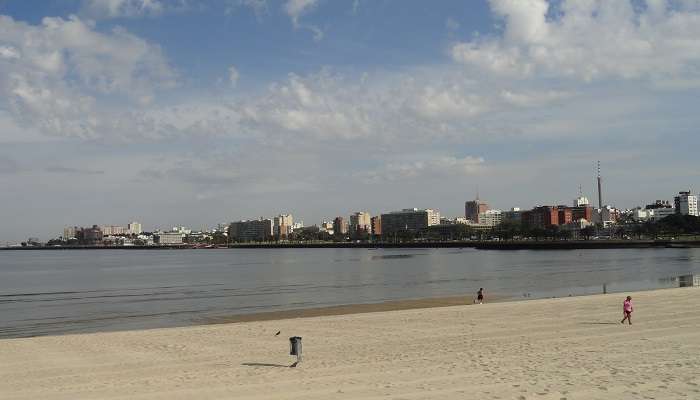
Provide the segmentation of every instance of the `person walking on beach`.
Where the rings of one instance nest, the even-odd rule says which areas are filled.
[[[483,293],[484,289],[482,288],[481,287],[477,293],[477,298],[474,303],[483,304],[484,295]]]
[[[633,311],[632,299],[631,296],[627,296],[626,300],[623,303],[623,311],[624,317],[621,322],[623,325],[626,319],[631,326],[631,320],[631,314]]]

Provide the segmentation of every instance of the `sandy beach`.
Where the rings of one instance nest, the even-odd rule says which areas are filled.
[[[700,288],[686,288],[633,293],[635,308],[632,326],[620,325],[622,302],[627,293],[478,305],[466,305],[209,325],[179,328],[0,340],[0,397],[4,399],[332,399],[699,399],[700,391]],[[298,368],[288,368],[294,358],[288,355],[288,336],[303,336],[304,360]]]

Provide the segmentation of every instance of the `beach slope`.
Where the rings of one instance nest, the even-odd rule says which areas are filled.
[[[632,326],[620,324],[623,294],[406,310],[152,330],[0,340],[0,399],[24,399],[370,399],[699,399],[700,391],[700,288],[686,288],[632,293],[635,309]],[[287,368],[294,360],[289,354],[288,336],[303,336],[304,359],[298,368]]]

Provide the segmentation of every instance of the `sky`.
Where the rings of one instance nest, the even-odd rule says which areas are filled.
[[[697,151],[700,140],[700,0],[106,0],[0,0],[0,243],[60,236],[64,226],[122,225],[139,220],[147,230],[183,225],[198,229],[236,220],[290,213],[308,225],[361,210],[376,214],[404,208],[432,208],[452,217],[464,215],[464,202],[478,195],[495,209],[571,203],[581,189],[592,201],[595,197],[596,160],[601,160],[604,203],[625,209],[672,197],[679,191],[700,188]]]

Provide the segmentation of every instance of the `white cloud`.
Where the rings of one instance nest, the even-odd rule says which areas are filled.
[[[14,47],[8,46],[0,46],[0,57],[7,59],[16,59],[20,58],[20,56],[18,52]]]
[[[228,70],[229,78],[229,82],[232,87],[235,87],[240,77],[240,74],[238,70],[235,66],[230,66]]]
[[[293,20],[294,24],[298,24],[298,19],[304,14],[309,12],[315,8],[319,1],[320,0],[288,0],[284,7],[285,11]]]
[[[378,169],[357,173],[356,176],[362,181],[366,183],[381,183],[395,181],[432,178],[439,177],[448,177],[467,176],[476,174],[482,171],[484,167],[484,159],[480,157],[467,156],[463,157],[445,156],[427,156],[417,160],[407,161],[392,161],[387,163]]]
[[[87,13],[94,17],[106,18],[127,17],[132,17],[155,16],[161,14],[165,8],[164,2],[160,0],[84,0],[84,8]]]
[[[298,21],[303,15],[307,14],[316,8],[320,0],[288,0],[284,6],[284,10],[291,19],[295,29],[303,28],[310,30],[313,34],[314,41],[319,41],[323,39],[324,33],[320,28],[314,25],[302,24]]]
[[[155,91],[172,87],[176,84],[176,75],[157,46],[151,44],[119,28],[107,33],[98,33],[93,23],[84,21],[73,15],[69,19],[55,18],[44,18],[39,26],[16,21],[7,16],[0,16],[0,29],[3,33],[3,55],[0,59],[0,107],[9,109],[16,120],[35,127],[50,135],[93,138],[108,134],[104,125],[121,125],[118,119],[108,123],[116,103],[124,102],[140,106],[149,103]],[[108,96],[110,105],[101,106]]]
[[[700,12],[694,1],[682,3],[677,7],[678,2],[649,0],[641,11],[635,8],[632,0],[608,1],[588,1],[566,0],[556,5],[546,0],[491,0],[490,5],[495,16],[502,19],[505,25],[502,35],[494,37],[476,38],[472,41],[453,44],[450,51],[452,58],[461,63],[478,67],[497,74],[518,77],[546,76],[575,78],[587,81],[606,78],[636,79],[640,78],[663,79],[680,75],[700,75],[700,40]]]

